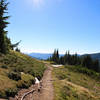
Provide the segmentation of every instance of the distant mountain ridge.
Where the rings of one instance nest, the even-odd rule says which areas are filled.
[[[32,53],[28,54],[28,55],[34,58],[46,60],[47,59],[51,56],[52,56],[52,53]],[[63,56],[63,54],[60,54],[60,56]]]
[[[89,55],[93,58],[91,59],[98,59],[100,62],[100,53],[95,53],[91,54],[85,54],[81,56],[84,56]]]
[[[49,58],[51,55],[52,57],[52,53],[29,53],[31,54],[27,54],[30,56],[37,59],[41,59],[45,60]],[[100,62],[100,53],[94,53],[92,54],[87,54],[79,55],[78,53],[78,56],[84,56],[89,55],[94,59],[98,59]],[[65,54],[60,54],[60,56],[63,56]]]
[[[52,54],[46,53],[32,53],[28,54],[28,55],[34,58],[40,59],[44,59],[45,60],[49,58],[51,55],[52,57]]]

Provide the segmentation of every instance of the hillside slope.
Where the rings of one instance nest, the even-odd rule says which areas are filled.
[[[53,75],[54,80],[55,80],[53,84],[54,84],[55,99],[53,100],[100,100],[100,74],[98,73],[93,72],[90,70],[86,69],[82,69],[79,67],[76,68],[75,66],[71,66],[67,65],[69,66],[58,67],[60,68],[54,68]],[[89,74],[85,74],[86,71]],[[92,74],[90,73],[94,73],[94,75]],[[90,74],[92,75],[87,75]]]
[[[14,96],[19,90],[23,88],[27,88],[32,84],[34,83],[34,77],[38,77],[40,79],[42,78],[44,70],[45,70],[45,65],[41,62],[38,60],[32,58],[26,55],[13,51],[10,52],[10,53],[6,55],[0,54],[0,98],[7,98],[11,96]]]

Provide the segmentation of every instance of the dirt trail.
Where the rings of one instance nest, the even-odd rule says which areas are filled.
[[[24,100],[53,100],[54,96],[54,92],[52,82],[53,82],[52,77],[52,72],[53,68],[47,65],[47,67],[46,72],[45,70],[41,83],[41,87],[39,92],[37,87],[36,91],[32,94],[28,95]]]
[[[52,71],[53,68],[52,67],[48,67],[47,71],[44,73],[43,82],[43,86],[41,91],[40,98],[39,100],[53,100],[54,93],[53,92],[53,88],[52,81],[53,83],[52,77],[52,73],[51,75]]]
[[[52,81],[53,81],[52,78],[52,72],[53,68],[49,66],[46,67],[48,67],[46,71],[45,70],[44,75],[42,79],[42,84],[40,92],[34,94],[34,100],[53,100],[54,95]]]

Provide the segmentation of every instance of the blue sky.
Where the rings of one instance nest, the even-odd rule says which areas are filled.
[[[70,50],[71,54],[76,52],[80,54],[87,53],[89,53],[100,52],[100,0],[8,0],[10,3],[8,9],[9,7],[9,15],[11,15],[11,18],[9,19],[10,23],[7,29],[9,31],[8,35],[12,40],[13,44],[20,40],[22,40],[22,41],[19,46],[22,52],[39,52],[46,53],[53,52],[55,48],[59,48],[60,53],[65,53],[66,50]]]

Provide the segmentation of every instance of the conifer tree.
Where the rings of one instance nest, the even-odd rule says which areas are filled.
[[[95,60],[93,63],[93,68],[91,68],[97,72],[99,72],[99,60]]]
[[[7,10],[8,3],[6,3],[6,0],[0,0],[0,52],[6,54],[8,52],[9,48],[7,42],[7,31],[5,31],[5,29],[7,26],[7,24],[10,24],[6,21],[9,17],[10,16],[5,16],[6,13],[9,13],[7,12],[8,8]]]
[[[55,49],[53,54],[51,58],[51,60],[58,64],[60,63],[59,60],[59,51]]]
[[[71,62],[71,56],[69,50],[68,52],[68,56],[67,61],[68,59],[67,64],[69,64],[70,66]]]
[[[56,63],[59,64],[59,51],[57,49],[56,54]]]
[[[20,49],[18,47],[14,50],[17,52],[20,52]]]
[[[88,55],[84,57],[82,62],[82,66],[85,67],[90,68],[88,69],[92,69],[93,61],[90,55]]]
[[[64,64],[68,64],[68,55],[67,50],[64,56]]]
[[[59,63],[64,65],[65,64],[64,59],[64,57],[62,55],[59,59]]]

